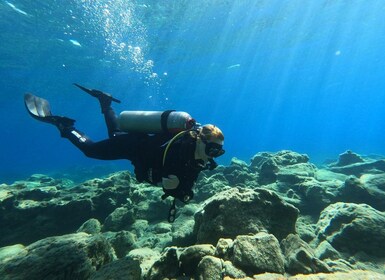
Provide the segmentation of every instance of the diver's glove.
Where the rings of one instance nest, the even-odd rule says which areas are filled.
[[[191,190],[187,191],[183,191],[179,198],[182,202],[187,203],[192,199],[193,199],[194,195],[193,191]]]
[[[173,189],[167,189],[163,188],[163,190],[165,193],[162,197],[162,199],[166,199],[167,197],[171,196],[178,199],[179,200],[184,203],[188,203],[192,198],[193,200],[194,194],[192,190],[185,191],[187,190]]]
[[[210,170],[210,171],[215,169],[218,165],[214,160],[215,159],[209,158],[207,163],[206,165],[208,170]]]

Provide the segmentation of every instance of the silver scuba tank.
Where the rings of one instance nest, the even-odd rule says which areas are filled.
[[[195,121],[188,113],[179,111],[173,111],[168,111],[124,111],[120,113],[118,120],[118,124],[121,131],[128,132],[156,133],[164,132],[175,133],[192,128],[196,123]]]

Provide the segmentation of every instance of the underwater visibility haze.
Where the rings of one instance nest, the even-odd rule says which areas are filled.
[[[84,171],[99,165],[102,171],[128,169],[130,165],[128,161],[106,162],[88,159],[59,134],[54,127],[34,120],[27,114],[23,102],[24,92],[30,92],[49,100],[53,113],[76,119],[77,128],[98,141],[108,136],[97,101],[75,87],[74,83],[108,92],[121,100],[122,104],[114,104],[115,111],[132,110],[158,110],[175,109],[188,112],[199,122],[216,124],[224,132],[226,153],[219,162],[227,165],[233,156],[246,161],[257,152],[266,151],[292,150],[308,154],[312,162],[321,163],[347,150],[351,150],[360,154],[385,154],[384,137],[385,39],[384,2],[376,0],[331,0],[309,1],[255,0],[251,1],[201,0],[194,1],[96,0],[42,1],[0,0],[1,43],[0,48],[0,95],[1,141],[0,184],[27,177],[34,173],[61,174]]]

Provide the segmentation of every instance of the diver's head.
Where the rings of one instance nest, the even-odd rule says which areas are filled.
[[[201,154],[202,154],[206,155],[203,157],[211,158],[215,158],[220,156],[224,154],[226,152],[223,148],[224,140],[224,136],[221,130],[217,127],[213,125],[209,124],[202,126],[199,131],[198,138],[201,142]]]

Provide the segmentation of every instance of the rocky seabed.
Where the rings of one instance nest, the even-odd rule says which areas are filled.
[[[78,184],[65,179],[55,179],[38,173],[23,181],[0,185],[0,279],[8,280],[23,279],[140,279],[148,280],[179,279],[219,280],[224,279],[385,279],[385,160],[378,156],[362,156],[350,151],[344,153],[334,162],[318,167],[309,162],[308,156],[291,151],[280,151],[275,153],[262,152],[255,155],[249,163],[233,158],[229,166],[219,166],[215,171],[205,172],[200,177],[195,188],[195,197],[189,204],[177,203],[176,220],[173,224],[166,222],[172,199],[161,200],[162,190],[145,184],[140,184],[126,171],[114,173],[103,179],[97,178]]]

